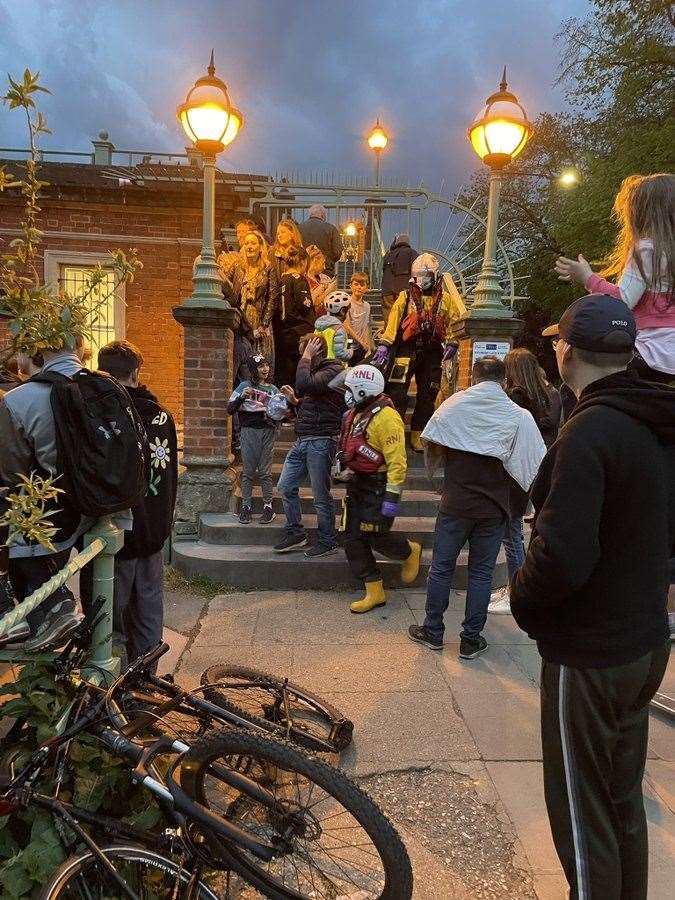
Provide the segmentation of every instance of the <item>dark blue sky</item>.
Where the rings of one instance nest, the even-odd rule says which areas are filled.
[[[366,173],[373,163],[362,139],[378,114],[392,138],[383,161],[383,173],[425,182],[436,190],[444,178],[447,192],[469,178],[476,161],[465,139],[466,126],[498,82],[503,65],[508,66],[509,82],[532,118],[541,110],[561,108],[562,96],[554,86],[558,54],[552,38],[566,16],[586,14],[589,0],[523,0],[505,3],[498,0],[313,0],[168,0],[0,0],[0,55],[3,70],[20,74],[25,66],[38,70],[54,94],[42,103],[54,134],[43,141],[45,148],[91,150],[90,139],[104,128],[119,149],[181,151],[186,143],[174,112],[195,79],[204,72],[212,45],[215,49],[217,69],[246,118],[246,127],[221,160],[222,167],[242,172],[326,169],[343,173]],[[0,146],[22,146],[26,143],[20,114],[0,109]]]

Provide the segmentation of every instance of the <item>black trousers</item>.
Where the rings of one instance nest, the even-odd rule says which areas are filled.
[[[415,376],[417,393],[411,423],[411,431],[422,431],[433,413],[436,399],[440,386],[442,371],[441,367],[442,351],[439,347],[418,351],[403,344],[397,349],[396,358],[410,358],[408,369],[402,381],[388,381],[387,392],[404,422],[408,403],[408,391],[412,377]]]
[[[410,554],[410,547],[406,538],[399,534],[390,533],[395,519],[383,517],[380,512],[386,488],[386,478],[375,476],[356,476],[354,480],[347,483],[347,492],[344,500],[343,515],[340,530],[343,547],[353,575],[360,580],[367,582],[379,581],[382,577],[373,553],[373,549],[387,558],[404,561]]]
[[[649,704],[660,684],[667,665],[670,649],[669,643],[628,664],[602,669],[581,669],[543,662],[541,681],[541,719],[545,797],[554,842],[571,890],[570,900],[647,900],[648,854],[647,830],[642,791],[642,783],[647,749]]]
[[[11,582],[18,602],[22,602],[27,596],[40,587],[50,578],[66,565],[71,554],[71,548],[50,555],[14,558],[10,559],[8,569]],[[64,600],[74,600],[73,594],[66,586],[62,586],[48,599],[26,617],[33,633],[43,622],[49,610]]]

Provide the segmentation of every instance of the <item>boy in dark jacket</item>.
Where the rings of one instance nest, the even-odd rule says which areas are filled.
[[[602,295],[590,295],[575,302],[544,335],[553,336],[559,372],[579,400],[543,462],[530,494],[536,514],[528,554],[511,586],[511,608],[517,623],[536,641],[542,658],[541,711],[545,798],[555,845],[574,897],[630,898],[642,900],[647,897],[648,848],[642,784],[647,749],[649,704],[665,672],[670,650],[666,608],[675,526],[675,389],[642,381],[625,370],[632,357],[636,328],[632,313],[622,301]]]
[[[297,367],[294,392],[288,384],[281,389],[291,405],[296,407],[296,441],[286,457],[278,485],[286,517],[286,536],[274,549],[278,553],[294,551],[307,545],[307,534],[302,522],[299,486],[309,474],[317,517],[318,543],[305,553],[309,557],[314,558],[334,553],[338,549],[335,525],[335,511],[330,490],[332,465],[345,408],[342,393],[328,386],[343,370],[343,363],[334,359],[327,359],[327,343],[322,335],[308,335],[301,344],[302,356]]]
[[[390,310],[399,294],[407,288],[411,273],[412,264],[418,255],[418,251],[411,247],[409,236],[405,232],[397,235],[383,259],[383,267],[381,287],[384,325],[386,326]]]
[[[156,397],[138,381],[143,358],[139,350],[128,341],[113,341],[99,351],[98,367],[116,378],[126,389],[146,429],[151,453],[148,492],[142,503],[133,508],[133,529],[125,534],[125,543],[115,559],[114,612],[113,626],[125,645],[127,661],[131,663],[162,640],[163,620],[163,567],[162,548],[171,531],[177,489],[177,441],[175,424],[172,415],[160,405]]]

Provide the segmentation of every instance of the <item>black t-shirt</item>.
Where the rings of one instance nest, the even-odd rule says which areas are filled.
[[[491,519],[510,515],[511,502],[510,497],[512,480],[499,459],[459,450],[446,449],[443,493],[440,507],[442,512],[458,517],[470,519]]]

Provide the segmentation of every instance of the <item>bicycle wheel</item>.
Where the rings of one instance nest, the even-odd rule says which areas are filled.
[[[354,725],[338,709],[293,683],[254,669],[232,665],[216,664],[205,670],[200,679],[206,699],[252,722],[277,738],[286,738],[312,751],[340,753],[351,743]]]
[[[218,900],[218,894],[173,861],[152,851],[130,845],[103,847],[102,851],[132,891],[145,900]],[[89,852],[67,859],[56,871],[40,895],[40,900],[115,900],[121,900],[121,889],[92,854]]]
[[[223,861],[271,900],[352,897],[362,900],[408,900],[412,895],[412,872],[407,852],[395,829],[371,798],[342,772],[288,744],[279,743],[245,731],[233,729],[199,739],[185,756],[180,769],[181,786],[197,803],[210,808],[260,840],[278,847],[278,854],[269,862],[261,860],[247,849],[230,841],[226,842],[211,833],[205,835],[214,855],[220,853]],[[223,776],[229,768],[247,776],[274,797],[274,808],[229,785]]]

